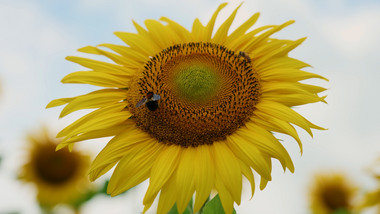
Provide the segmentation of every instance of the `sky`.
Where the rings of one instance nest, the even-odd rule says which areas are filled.
[[[366,170],[380,155],[380,144],[378,136],[380,132],[379,96],[380,64],[380,41],[380,2],[375,0],[356,1],[352,0],[249,0],[243,4],[232,27],[236,27],[254,13],[260,12],[261,16],[255,27],[270,24],[279,24],[296,19],[296,23],[276,34],[276,38],[296,39],[307,36],[308,40],[289,54],[314,66],[306,70],[327,77],[330,81],[310,81],[328,88],[326,93],[328,105],[321,103],[302,106],[295,109],[311,121],[329,129],[325,131],[315,131],[313,139],[299,129],[305,152],[301,155],[294,140],[282,135],[275,135],[282,139],[295,164],[295,173],[283,172],[279,163],[275,161],[273,169],[273,179],[262,192],[257,188],[254,196],[250,201],[250,188],[246,184],[243,194],[241,206],[234,206],[238,213],[293,214],[304,214],[309,212],[307,199],[310,182],[315,174],[322,171],[339,171],[365,189],[375,188],[377,183],[368,176]],[[0,213],[17,210],[23,213],[39,213],[34,196],[34,189],[15,180],[18,170],[25,157],[26,134],[38,131],[41,125],[48,124],[52,131],[56,131],[78,118],[83,112],[71,114],[66,118],[57,120],[61,108],[45,109],[46,104],[53,99],[74,96],[89,92],[96,87],[82,85],[64,85],[59,82],[66,75],[81,68],[63,59],[69,55],[86,56],[76,51],[80,47],[105,43],[123,44],[112,32],[118,31],[135,32],[132,19],[143,25],[144,19],[157,19],[163,16],[169,17],[189,29],[196,16],[205,24],[221,1],[211,0],[178,1],[172,0],[79,0],[57,1],[31,0],[0,0],[0,154],[3,160],[0,167]],[[148,183],[146,182],[124,195],[113,198],[99,197],[87,204],[82,213],[138,213],[142,211],[142,199]],[[105,145],[106,139],[96,141],[79,143],[81,148],[96,154]],[[241,1],[233,1],[222,12],[216,24],[220,24]],[[365,213],[374,213],[373,209]]]

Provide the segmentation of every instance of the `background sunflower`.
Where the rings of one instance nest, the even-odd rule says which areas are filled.
[[[71,206],[83,197],[91,187],[91,185],[87,178],[87,173],[90,163],[90,156],[89,156],[77,151],[70,152],[66,149],[56,152],[56,147],[60,141],[54,137],[45,129],[40,135],[35,134],[28,136],[29,146],[25,163],[20,171],[19,178],[23,181],[32,184],[36,187],[37,200],[41,207],[48,209],[52,209],[59,204],[63,204]]]
[[[301,160],[297,146],[290,142],[285,145],[297,167],[295,176],[289,173],[283,174],[278,163],[273,165],[272,181],[263,192],[258,192],[250,202],[250,189],[243,188],[242,202],[237,211],[241,213],[253,212],[260,213],[305,213],[308,208],[307,201],[302,198],[306,193],[305,188],[311,179],[315,169],[330,167],[346,169],[350,176],[370,189],[377,186],[377,182],[364,178],[362,168],[372,162],[377,156],[380,148],[377,142],[379,116],[378,112],[379,100],[374,98],[380,89],[376,80],[380,79],[378,69],[379,29],[374,27],[379,25],[379,2],[370,0],[360,1],[291,1],[254,0],[245,2],[237,17],[238,22],[244,20],[253,12],[261,12],[261,18],[257,24],[261,26],[269,24],[279,24],[292,19],[298,22],[277,36],[284,38],[295,39],[307,34],[308,38],[302,47],[293,52],[292,56],[310,63],[314,68],[307,71],[317,72],[330,80],[330,84],[324,86],[331,88],[327,100],[329,105],[309,106],[298,111],[308,116],[311,121],[329,128],[328,132],[317,133],[312,143],[304,132],[299,135],[304,139],[304,155]],[[29,190],[22,187],[12,179],[22,161],[21,150],[24,131],[42,121],[55,122],[60,109],[45,111],[44,106],[54,98],[75,95],[92,91],[93,87],[74,87],[69,89],[57,83],[64,75],[80,68],[61,59],[72,53],[78,47],[104,42],[115,43],[121,42],[110,33],[118,30],[133,31],[133,25],[128,21],[133,18],[139,23],[148,18],[158,19],[162,15],[172,18],[190,29],[193,17],[199,17],[203,23],[209,19],[213,11],[221,2],[209,1],[137,1],[133,2],[119,1],[71,1],[59,3],[34,0],[0,1],[0,26],[1,30],[0,69],[3,91],[0,106],[0,150],[3,157],[0,174],[0,185],[3,189],[0,193],[0,211],[19,210],[24,213],[39,213]],[[111,201],[99,199],[85,207],[84,213],[103,213],[110,209],[117,213],[132,213],[142,209],[141,201],[144,193],[138,188],[133,196],[122,196],[129,199],[116,197]],[[57,130],[83,114],[83,112],[62,120]],[[102,142],[94,141],[91,147],[96,154],[104,146]],[[220,18],[228,16],[238,3],[228,6]],[[276,135],[288,142],[292,140],[280,135]]]
[[[357,196],[357,192],[358,188],[353,182],[349,180],[345,174],[336,172],[332,173],[326,173],[328,172],[315,175],[314,179],[311,184],[309,192],[310,207],[313,214],[322,214],[341,213],[339,212],[348,213],[354,213],[354,208],[355,203],[354,201]]]

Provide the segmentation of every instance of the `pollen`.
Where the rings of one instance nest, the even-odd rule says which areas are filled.
[[[129,110],[134,114],[137,126],[148,133],[162,143],[179,145],[185,147],[190,146],[194,147],[205,144],[211,144],[216,141],[223,140],[245,123],[252,114],[260,97],[260,82],[256,71],[252,68],[250,60],[223,46],[211,43],[198,42],[175,45],[163,50],[152,58],[145,64],[144,69],[130,88],[127,100]],[[134,105],[149,92],[162,96],[158,103],[159,107],[155,112],[143,107],[138,107]]]

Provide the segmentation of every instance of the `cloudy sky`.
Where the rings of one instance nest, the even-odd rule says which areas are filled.
[[[328,128],[328,131],[315,131],[313,139],[300,130],[300,135],[304,143],[304,153],[301,157],[295,141],[279,134],[294,161],[296,169],[294,174],[282,171],[279,163],[275,162],[273,172],[273,179],[264,191],[257,190],[253,199],[249,201],[249,188],[245,188],[241,205],[235,207],[238,213],[299,214],[308,213],[307,192],[310,181],[318,171],[341,171],[364,188],[372,188],[377,185],[364,171],[380,154],[380,144],[378,136],[380,132],[380,103],[379,98],[380,82],[380,41],[380,2],[375,0],[286,0],[249,0],[244,3],[233,26],[237,26],[255,12],[260,12],[261,16],[256,26],[271,24],[280,24],[293,18],[297,22],[274,36],[280,38],[297,39],[305,36],[309,38],[290,55],[314,66],[308,70],[329,78],[330,82],[317,81],[312,82],[329,88],[327,100],[329,104],[315,104],[295,108],[314,123]],[[122,44],[112,33],[116,31],[126,31],[135,32],[131,20],[142,24],[145,19],[157,19],[162,16],[166,16],[189,28],[196,16],[205,24],[221,1],[211,0],[178,1],[174,0],[79,0],[57,1],[33,0],[0,0],[0,154],[3,159],[0,170],[0,213],[17,210],[23,213],[40,213],[35,203],[33,188],[16,182],[15,178],[18,168],[22,164],[25,151],[25,134],[37,131],[42,124],[48,124],[55,132],[72,121],[80,115],[74,114],[60,120],[57,119],[61,108],[49,109],[44,108],[49,101],[56,98],[74,96],[91,91],[93,87],[82,85],[64,85],[60,83],[60,78],[80,68],[64,59],[68,55],[82,55],[75,51],[80,47],[105,43]],[[147,186],[146,182],[124,196],[113,198],[97,198],[84,207],[84,213],[139,213],[142,209],[142,199]],[[93,142],[82,142],[80,148],[91,149],[94,154],[105,145],[105,140]],[[218,24],[242,1],[230,1],[232,2],[221,14]]]

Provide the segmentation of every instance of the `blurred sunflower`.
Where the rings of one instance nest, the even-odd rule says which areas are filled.
[[[23,166],[20,173],[20,179],[26,182],[33,183],[37,189],[37,199],[41,206],[49,209],[58,204],[70,204],[80,198],[88,190],[90,183],[86,177],[90,164],[90,157],[79,152],[75,151],[69,152],[68,149],[63,149],[59,151],[55,151],[58,144],[59,140],[49,136],[48,132],[45,129],[41,136],[28,136],[29,146],[28,156],[26,162]]]
[[[288,56],[289,52],[303,42],[305,38],[294,41],[270,38],[274,34],[295,21],[290,21],[280,25],[270,25],[248,31],[260,16],[256,13],[229,35],[228,32],[239,7],[235,9],[213,35],[215,21],[220,10],[225,7],[226,3],[220,5],[206,26],[195,18],[191,32],[166,17],[156,20],[145,20],[146,29],[134,22],[137,33],[118,32],[114,33],[127,45],[101,44],[97,47],[87,46],[78,51],[105,56],[114,62],[105,62],[79,57],[70,56],[66,58],[91,70],[71,73],[62,79],[62,83],[80,83],[106,87],[85,95],[54,100],[48,104],[48,108],[66,104],[59,117],[81,109],[96,109],[65,128],[57,135],[64,138],[58,149],[83,140],[111,136],[115,136],[99,154],[92,164],[89,178],[93,181],[116,165],[107,190],[113,197],[149,178],[150,184],[143,201],[146,212],[160,191],[157,213],[166,213],[176,202],[178,210],[181,214],[196,191],[194,212],[198,212],[214,188],[218,193],[226,213],[232,213],[234,202],[241,204],[242,174],[250,181],[253,195],[255,185],[251,168],[261,175],[261,190],[271,179],[271,158],[278,159],[284,168],[294,172],[292,160],[283,145],[272,135],[272,131],[290,135],[297,141],[302,153],[302,145],[293,124],[302,128],[312,135],[311,129],[324,129],[313,124],[297,113],[291,107],[325,100],[318,96],[325,88],[298,82],[310,78],[326,79],[319,75],[299,70],[310,65]]]
[[[377,206],[377,213],[380,213],[380,167],[380,157],[368,170],[369,172],[372,176],[378,183],[378,188],[376,189],[365,193],[364,196],[358,206],[358,210],[362,210],[367,208]]]
[[[310,206],[313,213],[318,214],[330,214],[336,212],[348,213],[352,213],[354,207],[353,200],[357,191],[357,187],[347,179],[345,175],[341,174],[329,174],[320,174],[315,176],[311,189],[310,194]]]

